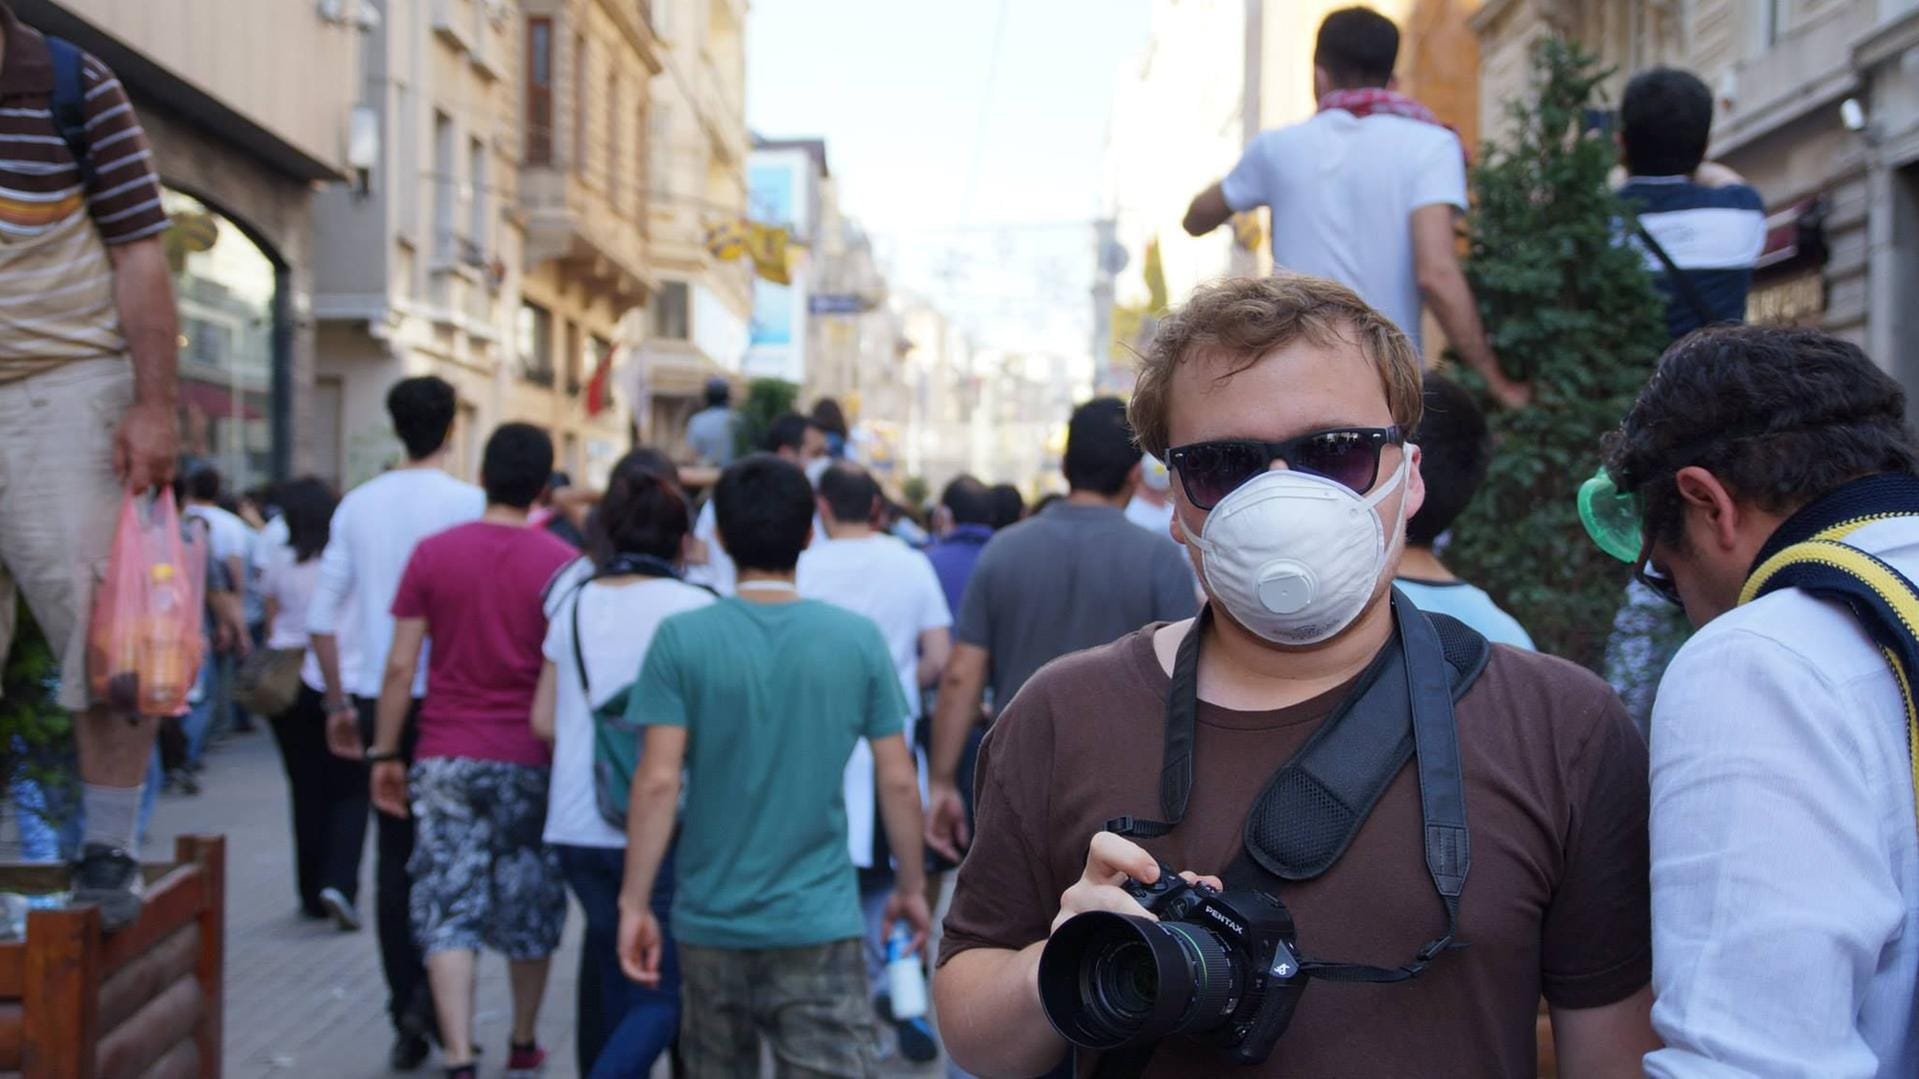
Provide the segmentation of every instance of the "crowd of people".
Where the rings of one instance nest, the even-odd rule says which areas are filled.
[[[22,591],[59,673],[49,691],[74,717],[76,794],[10,776],[28,853],[73,862],[73,894],[116,932],[140,914],[139,842],[163,786],[190,797],[211,739],[263,720],[280,746],[291,806],[292,885],[300,914],[378,938],[396,1070],[420,1069],[437,1046],[449,1079],[476,1076],[475,990],[482,950],[504,955],[512,1002],[505,1069],[529,1077],[547,1062],[538,1022],[571,898],[584,916],[572,1054],[582,1076],[749,1075],[868,1075],[886,1055],[986,1075],[1533,1075],[1542,998],[1561,1075],[1911,1076],[1919,1073],[1919,718],[1909,687],[1919,672],[1919,455],[1900,386],[1852,344],[1814,331],[1737,326],[1764,231],[1758,193],[1706,157],[1713,97],[1691,74],[1658,68],[1628,82],[1617,122],[1625,198],[1672,337],[1584,493],[1593,540],[1631,566],[1604,679],[1537,650],[1521,622],[1448,567],[1450,529],[1486,477],[1493,444],[1476,395],[1425,363],[1418,328],[1429,311],[1495,408],[1533,408],[1535,388],[1502,368],[1455,255],[1454,224],[1467,207],[1462,146],[1423,106],[1393,89],[1398,30],[1364,7],[1330,14],[1315,43],[1317,116],[1260,136],[1186,214],[1195,234],[1261,205],[1273,214],[1274,275],[1205,284],[1157,325],[1129,401],[1095,397],[1066,416],[1062,493],[1028,504],[1020,489],[957,476],[924,513],[891,497],[835,402],[772,419],[753,447],[721,381],[685,433],[696,474],[656,447],[632,449],[595,490],[556,473],[550,435],[520,422],[489,432],[475,485],[448,470],[456,391],[432,375],[397,381],[385,402],[404,460],[343,494],[309,476],[236,497],[214,468],[176,455],[176,333],[151,159],[112,72],[84,57],[86,132],[54,123],[51,47],[0,4],[1,185],[65,205],[52,215],[0,198],[0,265],[72,280],[0,324],[0,602]],[[184,716],[123,715],[86,697],[84,616],[120,498],[172,482],[206,554],[206,657]],[[1210,1013],[1121,951],[1044,991],[1050,942],[1113,914],[1205,991]],[[1284,908],[1284,939],[1252,936],[1224,907]],[[369,818],[375,827],[372,910],[359,891]],[[1698,632],[1675,651],[1662,630],[1675,606]],[[1109,1014],[1095,1027],[1060,1018],[1089,995]],[[1152,929],[1205,909],[1213,929]],[[1125,1038],[1125,1024],[1207,1037]],[[913,970],[932,970],[932,1009],[913,988]],[[1199,905],[1160,906],[1183,886]]]

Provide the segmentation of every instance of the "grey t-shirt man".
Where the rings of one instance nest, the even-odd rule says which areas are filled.
[[[736,447],[736,413],[729,407],[722,405],[705,408],[688,419],[686,433],[688,445],[701,463],[724,469],[734,461]]]
[[[1003,709],[1026,680],[1043,665],[1065,654],[1109,643],[1147,623],[1190,618],[1198,609],[1194,575],[1183,550],[1166,535],[1145,530],[1128,520],[1120,508],[1057,502],[1033,518],[1002,530],[987,544],[966,587],[956,630],[956,639],[989,652],[988,682],[996,707]]]

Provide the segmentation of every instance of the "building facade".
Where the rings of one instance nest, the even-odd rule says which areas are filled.
[[[518,208],[526,230],[512,364],[504,418],[537,423],[554,433],[557,467],[594,486],[601,486],[615,461],[636,440],[631,397],[613,392],[641,339],[642,307],[659,292],[650,261],[649,169],[653,158],[647,140],[653,79],[662,72],[661,47],[645,5],[620,0],[523,0],[525,34]]]
[[[402,377],[434,373],[455,385],[460,404],[450,467],[462,477],[476,478],[481,438],[503,415],[510,369],[503,361],[512,345],[525,235],[517,202],[521,145],[515,81],[520,70],[521,24],[514,5],[498,0],[376,0],[361,54],[360,94],[353,108],[354,180],[320,193],[315,268],[319,354],[312,400],[317,419],[314,471],[347,487],[363,481],[396,461],[400,452],[383,405],[388,387]]]
[[[145,0],[12,0],[16,13],[27,24],[74,41],[110,66],[123,83],[148,136],[175,227],[166,235],[182,329],[180,404],[184,451],[219,467],[233,488],[242,489],[312,466],[325,417],[315,415],[311,394],[316,366],[313,263],[315,186],[346,178],[349,115],[364,32],[354,4],[297,0],[255,0],[239,5],[187,5],[159,17]]]
[[[814,250],[831,181],[824,141],[817,139],[756,139],[748,158],[748,218],[760,225],[784,229],[790,238],[784,269],[785,281],[774,280],[762,272],[753,277],[749,340],[741,371],[747,378],[771,378],[805,387],[808,377]]]
[[[1252,251],[1239,246],[1229,227],[1194,239],[1179,224],[1192,197],[1228,172],[1257,131],[1304,121],[1315,112],[1312,57],[1318,25],[1330,11],[1350,5],[1351,0],[1153,0],[1148,45],[1118,81],[1108,142],[1104,212],[1094,256],[1112,287],[1096,296],[1096,324],[1128,326],[1138,321],[1114,317],[1115,310],[1149,308],[1155,284],[1149,283],[1149,261],[1168,300],[1175,304],[1200,283],[1225,274],[1267,272],[1272,260],[1263,237]],[[1470,146],[1476,145],[1480,112],[1477,43],[1468,23],[1477,0],[1374,0],[1369,5],[1401,27],[1401,47],[1396,71],[1399,89],[1423,101]],[[1436,327],[1428,326],[1425,338],[1435,351],[1444,345]],[[1146,258],[1149,244],[1157,247],[1155,259]]]
[[[703,386],[712,377],[738,382],[749,343],[748,323],[753,301],[751,267],[744,261],[722,261],[709,248],[707,237],[716,228],[742,219],[747,213],[746,166],[749,142],[744,113],[744,0],[651,0],[652,22],[661,43],[661,70],[653,76],[648,130],[648,246],[658,290],[647,308],[624,383],[635,404],[642,439],[677,455],[685,453],[684,423],[702,404]]]
[[[1919,389],[1919,320],[1906,300],[1919,285],[1919,31],[1919,0],[1683,0],[1676,2],[1488,0],[1473,21],[1484,56],[1482,97],[1488,104],[1525,91],[1529,45],[1542,34],[1557,33],[1578,39],[1619,70],[1611,87],[1614,100],[1630,73],[1658,63],[1684,67],[1700,75],[1718,98],[1710,156],[1741,173],[1761,191],[1769,210],[1768,235],[1747,313],[1752,321],[1823,326],[1860,344],[1912,392]]]

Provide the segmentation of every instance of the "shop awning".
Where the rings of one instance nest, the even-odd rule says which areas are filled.
[[[1823,198],[1813,197],[1801,200],[1769,214],[1765,222],[1766,234],[1764,246],[1755,266],[1755,272],[1767,275],[1781,274],[1821,264],[1826,260],[1826,249],[1823,226],[1826,208]]]
[[[264,420],[264,414],[254,406],[249,393],[243,390],[236,392],[233,388],[200,381],[187,380],[180,383],[180,402],[182,406],[196,410],[211,419],[240,419],[246,421]]]

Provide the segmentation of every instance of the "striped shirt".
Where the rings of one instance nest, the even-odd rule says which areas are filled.
[[[1702,320],[1694,306],[1669,278],[1662,262],[1635,239],[1665,301],[1669,336],[1676,339],[1707,323],[1744,321],[1754,266],[1765,243],[1765,211],[1760,193],[1746,184],[1706,187],[1685,176],[1654,177],[1631,176],[1618,194],[1636,209],[1641,224],[1689,280],[1712,318]]]
[[[161,233],[168,226],[153,156],[124,89],[111,70],[91,55],[83,55],[82,67],[87,151],[95,176],[90,184],[83,185],[81,174],[50,112],[54,80],[50,54],[42,34],[22,24],[0,3],[0,27],[6,38],[0,55],[0,242],[44,235],[84,208],[105,244],[122,244]]]

